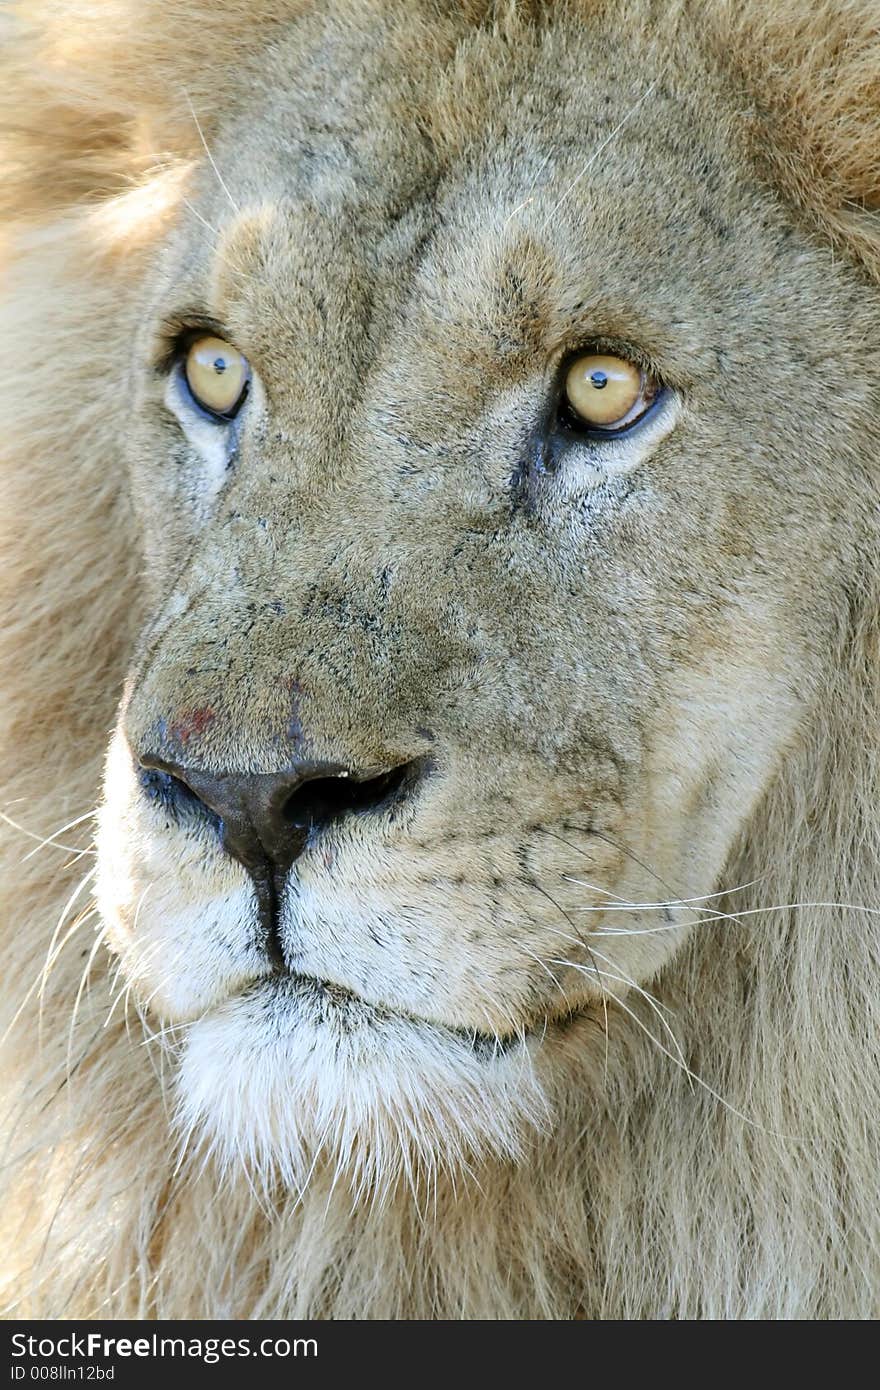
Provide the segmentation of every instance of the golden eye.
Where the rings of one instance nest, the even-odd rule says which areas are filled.
[[[195,340],[188,349],[185,362],[186,381],[196,402],[206,410],[219,416],[232,417],[244,397],[249,375],[247,360],[239,351],[226,341],[214,336],[205,336]]]
[[[612,355],[584,354],[573,361],[566,375],[564,389],[565,399],[577,422],[596,429],[611,432],[623,429],[633,424],[644,415],[656,398],[659,388],[656,381],[632,362]]]

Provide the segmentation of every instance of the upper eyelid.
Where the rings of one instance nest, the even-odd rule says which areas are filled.
[[[167,372],[182,352],[199,335],[211,335],[227,341],[241,353],[251,366],[251,356],[222,322],[206,311],[195,307],[166,314],[157,327],[152,362],[154,369]],[[660,366],[637,342],[605,335],[598,335],[592,338],[582,338],[553,352],[546,365],[551,381],[561,380],[567,368],[580,356],[596,353],[617,356],[629,361],[657,380],[662,388],[673,384]]]
[[[230,343],[250,363],[250,357],[235,341],[233,337],[222,323],[208,314],[197,310],[190,310],[184,313],[169,314],[161,321],[157,329],[151,363],[153,370],[160,374],[167,374],[182,357],[190,345],[201,336],[213,336]]]
[[[551,380],[562,379],[568,369],[579,357],[594,354],[618,357],[629,362],[657,380],[664,386],[674,384],[665,368],[640,344],[632,339],[600,334],[593,337],[580,337],[559,348],[548,361],[548,369]]]

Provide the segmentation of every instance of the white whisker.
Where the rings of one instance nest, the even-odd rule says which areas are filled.
[[[81,1000],[89,979],[93,963],[98,951],[106,938],[109,929],[104,925],[97,934],[84,968],[76,994],[69,1027],[66,1057],[68,1083],[71,1075],[70,1061],[77,1018]]]
[[[240,208],[233,197],[222,176],[207,143],[197,114],[188,93],[184,93],[202,145],[211,166],[222,189],[236,213],[240,213]]]
[[[546,228],[553,216],[557,213],[563,202],[567,199],[601,154],[629,122],[632,117],[654,91],[660,79],[655,79],[630,108],[619,122],[609,134],[596,148],[579,173],[572,181],[550,211],[542,224],[542,228]]]
[[[26,837],[37,842],[37,846],[24,857],[21,862],[25,862],[45,846],[50,846],[80,856],[84,854],[95,854],[94,850],[76,847],[59,842],[54,839],[55,834],[61,833],[95,814],[91,811],[48,836],[42,836],[26,828],[3,812],[0,812],[0,819]]]
[[[703,895],[654,901],[628,901],[575,876],[563,874],[562,879],[567,882],[606,894],[615,900],[614,905],[604,904],[599,907],[581,908],[577,911],[606,911],[657,910],[689,905],[726,897],[754,886],[762,881],[763,876],[732,888],[726,889]]]
[[[837,902],[804,901],[764,906],[725,913],[700,914],[695,925],[707,925],[720,921],[737,922],[743,919],[768,913],[799,910],[822,909],[848,911],[870,915],[880,915],[880,908],[872,908],[862,905]],[[659,926],[643,928],[598,927],[589,935],[621,936],[653,935],[682,929],[680,923],[667,924]],[[611,909],[603,908],[586,908],[579,911],[606,911]]]

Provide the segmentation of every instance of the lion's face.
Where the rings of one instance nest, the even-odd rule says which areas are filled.
[[[518,1147],[524,1123],[540,1123],[563,1068],[604,1055],[606,1020],[677,951],[803,721],[817,674],[831,663],[859,511],[860,436],[872,413],[866,313],[853,282],[762,186],[738,148],[735,105],[704,75],[686,96],[667,80],[663,56],[578,22],[511,44],[484,32],[466,39],[452,59],[453,32],[349,16],[344,37],[317,15],[270,54],[249,111],[231,111],[169,237],[142,308],[126,454],[142,521],[150,611],[109,756],[99,869],[101,907],[126,979],[165,1025],[180,1025],[183,1120],[301,1181],[321,1143],[350,1158],[413,1142],[429,1156]],[[584,428],[565,401],[570,364],[593,353],[631,363],[655,393],[637,423],[609,433]],[[210,335],[232,345],[247,361],[247,391],[234,419],[215,418],[192,398],[184,366],[190,344]]]

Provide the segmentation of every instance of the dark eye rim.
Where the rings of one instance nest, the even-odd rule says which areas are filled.
[[[185,359],[179,363],[177,372],[181,387],[193,409],[205,418],[212,421],[227,424],[235,420],[240,413],[249,395],[251,378],[249,369],[244,382],[241,393],[232,410],[227,412],[218,412],[203,404],[195,395],[189,383],[185,367]]]
[[[658,374],[643,359],[641,354],[620,346],[601,342],[579,347],[566,355],[557,372],[554,414],[555,430],[565,438],[596,441],[617,438],[630,433],[656,413],[668,396],[668,389]],[[566,378],[571,367],[579,358],[593,354],[619,357],[637,367],[641,373],[643,384],[650,382],[654,384],[654,395],[642,412],[624,424],[605,426],[585,422],[568,400],[565,387]]]

